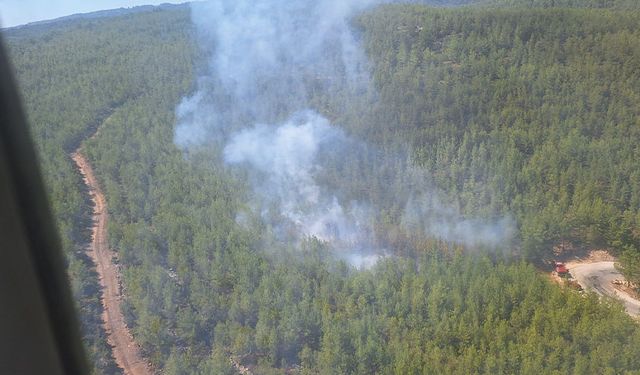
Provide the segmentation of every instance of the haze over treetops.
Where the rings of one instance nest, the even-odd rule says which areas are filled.
[[[325,44],[311,64],[299,64],[289,55],[290,69],[275,78],[265,73],[251,90],[257,105],[250,109],[213,66],[222,47],[194,21],[188,5],[96,18],[80,18],[4,31],[42,163],[68,262],[68,272],[82,318],[84,337],[96,373],[119,373],[105,339],[96,275],[83,249],[88,240],[91,206],[68,154],[82,143],[108,201],[110,247],[117,250],[122,274],[125,316],[144,355],[164,374],[234,374],[230,358],[260,374],[565,373],[619,373],[640,371],[640,329],[618,303],[552,285],[538,269],[561,242],[586,249],[604,248],[618,256],[627,278],[640,282],[640,18],[635,0],[494,1],[461,7],[387,4],[353,14],[346,25],[354,40]],[[306,175],[292,175],[271,157],[291,155],[269,147],[281,134],[297,136],[295,146],[309,134],[320,137],[294,165]],[[180,124],[201,124],[200,143],[175,143]],[[350,45],[362,54],[356,82],[344,65],[343,55]],[[339,243],[361,256],[371,255],[353,242],[377,251],[364,268],[355,267]],[[320,202],[336,209],[332,222],[310,202]],[[249,139],[263,154],[247,154],[239,142]],[[284,194],[265,195],[261,187],[287,187]],[[317,221],[329,225],[304,232],[299,229]],[[190,97],[198,110],[183,109]],[[339,235],[355,227],[356,237]],[[478,241],[481,232],[494,241]]]

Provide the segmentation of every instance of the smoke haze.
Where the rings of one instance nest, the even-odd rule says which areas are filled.
[[[313,236],[325,241],[338,241],[344,243],[356,243],[366,240],[361,236],[368,231],[358,209],[348,214],[338,198],[329,191],[323,191],[316,181],[322,167],[317,160],[318,155],[344,146],[346,137],[341,130],[330,125],[326,119],[313,112],[302,112],[294,115],[290,121],[276,127],[261,124],[234,134],[224,149],[224,159],[227,164],[245,166],[250,173],[253,185],[257,187],[256,193],[267,205],[279,207],[280,214],[290,220],[297,230],[307,236]]]
[[[309,105],[312,96],[340,89],[355,96],[369,89],[368,63],[349,24],[352,15],[384,1],[362,0],[297,0],[286,2],[276,0],[236,1],[224,0],[192,4],[193,19],[199,33],[199,40],[212,50],[207,73],[199,79],[196,93],[183,100],[177,109],[176,144],[184,150],[210,145],[219,149],[221,159],[228,168],[242,171],[254,193],[250,203],[255,215],[259,216],[280,240],[289,242],[314,237],[327,242],[341,257],[357,267],[369,267],[388,252],[382,235],[375,230],[383,212],[400,211],[396,216],[398,224],[406,231],[468,246],[498,247],[513,238],[514,226],[509,218],[501,218],[491,222],[463,217],[455,205],[444,203],[433,190],[425,173],[412,165],[407,155],[396,151],[386,153],[350,136]]]

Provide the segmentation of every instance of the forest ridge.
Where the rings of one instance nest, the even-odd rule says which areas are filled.
[[[69,154],[100,125],[100,133],[84,147],[106,195],[110,214],[109,241],[119,254],[126,296],[124,313],[138,343],[156,368],[167,374],[232,374],[229,355],[265,374],[296,373],[617,373],[640,371],[640,328],[625,314],[621,305],[559,288],[542,277],[534,265],[552,257],[551,249],[562,241],[589,248],[607,248],[619,257],[627,278],[640,281],[640,24],[634,1],[516,1],[498,0],[481,2],[488,7],[434,8],[423,5],[388,5],[375,8],[353,19],[371,63],[375,98],[350,96],[349,90],[312,93],[312,102],[324,116],[335,119],[352,134],[387,149],[409,145],[415,162],[433,177],[434,184],[466,214],[489,218],[512,214],[518,226],[517,259],[493,254],[467,255],[463,247],[411,236],[400,227],[398,210],[391,205],[376,225],[401,257],[382,260],[371,270],[357,271],[331,257],[322,242],[310,239],[299,249],[278,249],[289,256],[272,257],[256,243],[268,234],[268,227],[239,225],[235,218],[250,193],[239,178],[217,162],[214,150],[201,150],[187,157],[173,144],[176,104],[191,92],[209,51],[198,48],[188,5],[97,19],[81,19],[9,30],[5,34],[20,85],[67,256],[69,275],[82,318],[83,330],[95,373],[118,373],[101,327],[97,279],[83,250],[91,209]]]

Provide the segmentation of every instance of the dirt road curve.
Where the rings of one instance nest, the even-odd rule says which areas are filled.
[[[605,295],[619,299],[624,303],[627,313],[634,317],[640,317],[640,302],[622,291],[615,288],[613,282],[615,280],[623,280],[624,278],[621,274],[615,267],[613,261],[603,261],[605,262],[567,264],[571,274],[584,289],[592,290],[601,295]]]
[[[113,348],[113,354],[117,364],[123,369],[125,375],[149,375],[153,373],[150,367],[141,356],[138,348],[126,325],[121,309],[121,299],[119,279],[119,272],[113,261],[115,253],[109,249],[107,239],[107,222],[108,218],[105,197],[98,184],[91,166],[79,148],[78,150],[72,154],[72,158],[78,167],[90,192],[91,198],[95,205],[93,216],[92,241],[89,247],[88,252],[96,266],[102,290],[103,320],[109,343]]]

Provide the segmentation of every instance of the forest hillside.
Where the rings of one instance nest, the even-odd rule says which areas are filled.
[[[319,84],[307,99],[321,115],[341,125],[348,136],[371,144],[384,156],[405,149],[408,157],[396,165],[376,165],[383,172],[370,179],[358,163],[371,154],[348,155],[331,161],[322,173],[326,186],[343,185],[344,197],[366,194],[376,209],[374,242],[390,250],[371,267],[358,268],[334,255],[327,243],[311,236],[293,245],[277,241],[276,231],[247,208],[254,197],[245,175],[227,167],[214,143],[185,151],[174,144],[179,104],[195,91],[212,49],[201,48],[188,5],[96,18],[67,20],[2,31],[17,74],[67,258],[68,272],[83,323],[84,338],[96,374],[119,374],[102,330],[97,276],[86,253],[91,204],[69,154],[82,143],[108,201],[110,246],[117,251],[123,279],[124,315],[145,357],[163,374],[236,374],[230,358],[258,374],[587,373],[640,372],[640,329],[619,303],[554,285],[539,271],[561,243],[584,248],[605,248],[619,257],[626,276],[640,282],[640,164],[640,13],[628,11],[636,2],[623,0],[565,1],[492,1],[456,8],[393,4],[375,7],[351,20],[370,64],[370,86],[356,94],[347,86]],[[385,185],[405,187],[410,173],[428,175],[430,188],[465,219],[495,220],[506,217],[514,228],[507,244],[482,249],[412,232],[403,220],[406,210],[386,193]],[[243,114],[230,113],[230,126],[241,126]],[[323,78],[341,83],[342,77]]]

